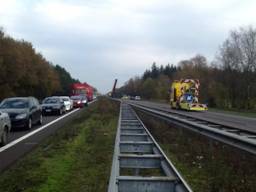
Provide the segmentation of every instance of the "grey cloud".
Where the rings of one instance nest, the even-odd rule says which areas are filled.
[[[18,14],[10,19],[10,17],[0,18],[0,22],[5,23],[8,28],[6,28],[7,33],[14,34],[15,38],[22,38],[26,40],[31,41],[38,51],[43,53],[46,58],[55,64],[59,64],[66,68],[74,77],[87,82],[97,87],[100,91],[105,92],[111,89],[115,78],[119,79],[119,85],[135,75],[139,75],[155,61],[160,64],[175,63],[181,59],[185,59],[191,57],[195,54],[200,53],[211,59],[213,58],[219,46],[227,36],[228,31],[225,27],[229,20],[225,20],[225,13],[227,9],[233,1],[225,4],[219,9],[203,9],[191,4],[186,4],[186,0],[182,1],[173,2],[165,0],[154,1],[153,5],[135,7],[132,6],[128,9],[116,10],[116,1],[102,1],[98,0],[88,1],[73,1],[69,0],[61,1],[56,0],[52,1],[43,0],[37,1],[30,0],[24,3],[24,9]],[[78,17],[73,21],[69,23],[53,21],[47,15],[47,11],[42,13],[34,8],[52,2],[66,3],[80,7],[90,12],[88,14],[81,11],[82,18]],[[246,5],[251,3],[247,2]]]

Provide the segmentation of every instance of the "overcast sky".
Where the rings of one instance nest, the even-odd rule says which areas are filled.
[[[73,77],[77,78],[94,86],[102,92],[106,92],[111,89],[115,78],[119,80],[118,85],[120,86],[131,77],[142,74],[154,61],[158,64],[176,63],[180,60],[190,58],[199,53],[205,56],[211,61],[214,57],[220,45],[227,37],[230,30],[249,25],[256,26],[256,1],[248,0],[176,0],[71,0],[0,0],[0,26],[4,27],[5,32],[15,38],[28,40],[33,44],[37,51],[42,53],[52,63],[61,65],[67,69]]]

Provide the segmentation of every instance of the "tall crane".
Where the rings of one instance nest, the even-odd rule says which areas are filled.
[[[112,91],[111,96],[112,97],[116,96],[115,95],[116,86],[117,82],[117,79],[115,79]]]

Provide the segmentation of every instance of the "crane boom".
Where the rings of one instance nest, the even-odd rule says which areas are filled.
[[[115,95],[116,86],[117,82],[117,79],[115,79],[112,91],[111,96],[112,97],[116,96]]]

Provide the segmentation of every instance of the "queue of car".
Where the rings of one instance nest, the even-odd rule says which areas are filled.
[[[124,95],[124,97],[123,95],[121,99],[126,100],[133,100],[140,101],[141,99],[141,97],[137,95],[138,96],[130,96]]]
[[[43,115],[55,114],[62,115],[62,114],[72,110],[74,108],[81,108],[88,105],[88,102],[86,96],[74,96],[70,97],[66,96],[52,96],[44,99],[41,105],[36,98],[32,97],[17,97],[7,98],[3,100],[0,104],[0,145],[2,146],[6,144],[8,140],[8,135],[12,127],[18,129],[22,128],[31,129],[35,124],[41,125],[43,122]]]

